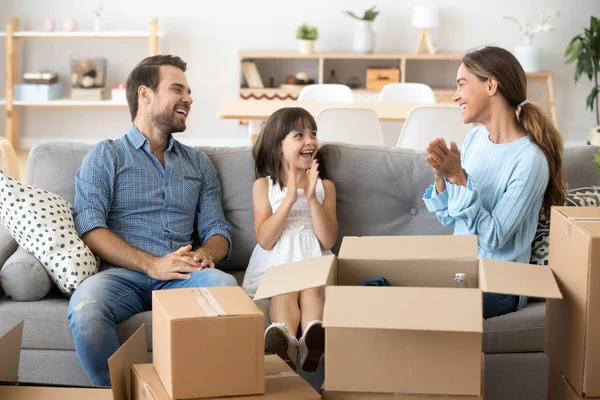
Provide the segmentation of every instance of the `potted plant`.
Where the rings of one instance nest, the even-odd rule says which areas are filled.
[[[600,20],[596,17],[592,16],[590,19],[590,24],[589,28],[584,28],[584,33],[573,37],[565,52],[566,63],[571,63],[576,62],[574,78],[576,83],[584,72],[589,80],[593,82],[593,86],[586,100],[586,105],[592,112],[595,105],[596,119],[596,126],[589,133],[588,138],[588,142],[593,145],[600,146],[600,116],[598,102],[598,96],[600,89],[598,82],[598,76],[600,69]]]
[[[318,38],[318,27],[310,26],[304,22],[297,30],[296,37],[299,48],[299,52],[304,55],[311,55],[314,51],[314,43]]]
[[[359,53],[363,54],[372,53],[375,47],[375,33],[372,26],[373,22],[380,12],[381,11],[376,10],[377,5],[375,5],[364,12],[364,14],[361,18],[351,11],[346,10],[344,13],[358,21],[358,25],[354,35],[354,50]]]
[[[541,59],[541,49],[532,43],[533,36],[538,33],[549,32],[554,30],[557,19],[559,15],[559,11],[551,11],[546,14],[542,14],[536,22],[530,25],[523,23],[518,16],[508,15],[504,16],[505,19],[514,21],[521,32],[524,36],[525,40],[525,44],[515,46],[514,50],[514,54],[526,72],[534,72],[542,70]]]

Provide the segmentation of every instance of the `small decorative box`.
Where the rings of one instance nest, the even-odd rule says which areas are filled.
[[[51,84],[15,84],[14,89],[14,99],[17,101],[48,101],[62,98],[62,84],[58,82]]]

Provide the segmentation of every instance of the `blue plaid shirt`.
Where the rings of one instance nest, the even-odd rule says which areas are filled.
[[[74,219],[76,228],[80,236],[95,228],[101,227],[106,228],[134,247],[145,251],[157,257],[161,257],[193,242],[194,228],[198,235],[199,242],[203,243],[213,235],[221,235],[229,241],[229,255],[231,251],[231,226],[226,220],[223,212],[221,187],[216,170],[207,155],[182,144],[171,137],[165,155],[165,167],[151,154],[149,142],[133,124],[128,133],[117,140],[105,140],[95,145],[85,157],[75,179]]]

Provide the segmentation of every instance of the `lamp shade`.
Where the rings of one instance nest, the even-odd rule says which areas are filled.
[[[415,6],[413,10],[412,23],[413,27],[424,28],[433,28],[439,26],[439,15],[438,8],[433,6]]]

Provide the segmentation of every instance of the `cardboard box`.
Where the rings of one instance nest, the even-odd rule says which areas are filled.
[[[470,396],[438,395],[416,394],[377,393],[360,393],[324,391],[322,394],[322,400],[483,400],[484,396]]]
[[[594,400],[593,398],[582,397],[578,395],[572,385],[568,381],[566,377],[557,369],[550,366],[550,372],[548,386],[548,400],[587,400],[585,399]],[[597,400],[600,398],[594,398]]]
[[[344,237],[338,258],[333,255],[267,269],[254,300],[313,287],[326,286],[324,320],[326,339],[325,387],[330,391],[351,392],[481,396],[482,392],[482,293],[490,292],[560,299],[560,292],[549,268],[487,259],[477,261],[477,236],[405,236],[401,237]],[[378,276],[384,276],[394,287],[375,287],[355,286]],[[454,279],[456,272],[466,273],[469,289],[456,289]]]
[[[0,337],[0,399],[13,400],[78,400],[82,399],[91,400],[128,400],[130,391],[130,365],[149,361],[146,346],[145,326],[140,327],[115,353],[108,361],[112,385],[112,389],[102,388],[87,388],[50,386],[32,383],[18,383],[18,369],[23,328],[23,321]]]
[[[366,88],[370,90],[380,90],[386,85],[390,83],[396,83],[400,82],[400,70],[396,68],[378,67],[367,67]]]
[[[424,394],[413,394],[391,393],[371,393],[349,392],[340,392],[327,390],[327,388],[323,386],[322,395],[322,400],[484,400],[484,394],[476,396],[462,395],[446,395]],[[484,371],[484,355],[482,352],[481,355],[482,371]],[[484,385],[484,372],[481,376],[482,388]]]
[[[240,287],[218,287],[214,288],[189,288],[154,291],[152,295],[153,341],[153,360],[154,366],[167,392],[172,399],[182,399],[259,394],[263,394],[265,389],[264,370],[264,314]]]
[[[562,301],[548,301],[546,316],[546,351],[553,365],[563,373],[579,395],[589,397],[600,397],[600,211],[600,207],[553,207],[551,216],[549,264],[555,275],[564,297]]]
[[[270,355],[264,357],[265,369],[265,394],[256,396],[228,397],[227,400],[314,400],[321,398],[319,394],[302,378],[289,368],[278,356]],[[132,387],[131,400],[170,400],[170,399],[152,364],[132,365]],[[229,379],[236,379],[232,375]]]

